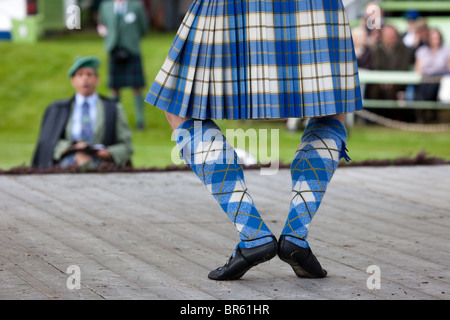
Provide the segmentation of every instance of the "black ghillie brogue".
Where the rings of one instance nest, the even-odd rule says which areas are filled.
[[[262,245],[252,248],[243,248],[237,247],[234,254],[229,259],[225,265],[214,270],[209,273],[208,278],[214,280],[236,280],[240,278],[251,268],[259,264],[271,260],[277,253],[277,239],[273,236],[267,236],[272,238],[272,241]]]
[[[281,260],[289,264],[293,269],[295,273],[298,277],[305,278],[323,278],[327,276],[327,271],[322,268],[318,260],[314,255],[309,247],[305,248],[298,246],[286,239],[286,235],[281,235],[278,244],[278,255]]]

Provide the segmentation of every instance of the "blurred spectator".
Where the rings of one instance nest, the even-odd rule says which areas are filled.
[[[412,49],[413,57],[413,61],[414,63],[416,50],[422,46],[427,44],[428,43],[429,31],[427,20],[424,18],[419,18],[415,21],[414,25],[415,31],[415,36],[414,41],[410,47]]]
[[[405,46],[395,27],[388,25],[384,25],[381,31],[381,40],[371,48],[372,50],[371,69],[376,70],[403,71],[411,70],[412,62],[412,57],[411,50]],[[406,85],[390,84],[386,78],[386,83],[382,84],[371,84],[366,86],[366,98],[371,99],[383,99],[392,100],[405,99],[405,93]],[[413,112],[409,111],[408,112],[396,110],[380,109],[373,111],[378,114],[393,118],[401,118],[401,120],[413,120]]]
[[[368,34],[366,29],[360,26],[352,29],[352,34],[357,62],[359,68],[366,69],[371,69],[371,51],[368,45]]]
[[[442,76],[450,72],[450,48],[444,45],[441,32],[437,29],[430,29],[429,34],[428,43],[420,47],[416,52],[415,70],[423,76],[421,84],[416,87],[416,100],[434,101],[438,101],[438,94],[440,86],[440,80]],[[422,111],[417,112],[418,122],[426,122],[426,116],[431,115],[430,120],[436,120],[437,115],[437,111],[427,112],[420,110]]]
[[[423,83],[417,87],[417,100],[429,100],[436,101],[439,88],[439,76],[446,74],[450,71],[450,47],[444,46],[441,32],[437,29],[431,29],[429,35],[429,39],[428,44],[420,47],[416,52],[416,57],[415,70],[424,76],[423,79],[425,83]]]
[[[397,31],[392,25],[385,25],[382,29],[380,41],[372,47],[372,51],[371,68],[374,70],[409,70],[412,63],[412,57],[410,49],[405,46],[401,40]],[[388,84],[383,84],[381,85],[371,85],[367,90],[368,98],[377,99],[397,99],[397,93],[402,90],[404,90],[404,86]]]
[[[76,92],[74,97],[52,103],[46,110],[42,122],[38,143],[32,161],[32,167],[50,168],[55,165],[63,167],[76,166],[95,167],[105,162],[120,165],[129,164],[133,150],[131,139],[131,132],[124,113],[120,105],[115,101],[99,96],[96,90],[99,83],[98,70],[101,61],[95,57],[78,57],[67,73]]]
[[[141,1],[114,0],[102,2],[99,9],[99,21],[98,30],[100,35],[105,37],[105,44],[106,50],[109,54],[109,86],[112,91],[113,97],[120,101],[120,88],[129,87],[133,88],[135,109],[135,122],[138,129],[144,129],[144,101],[141,91],[145,84],[144,74],[141,56],[140,42],[142,38],[148,30],[148,20],[146,11]]]
[[[100,5],[103,0],[92,0],[92,4],[91,9],[92,18],[96,25],[98,24],[98,13]]]
[[[192,0],[151,0],[152,18],[152,27],[159,30],[166,31],[173,31],[179,28],[183,18],[193,2]]]
[[[415,10],[410,10],[404,15],[407,20],[408,26],[407,31],[402,38],[404,43],[407,47],[411,49],[412,59],[412,64],[416,63],[415,62],[415,51],[421,46],[427,43],[428,39],[428,30],[427,19],[419,17],[419,12]],[[406,86],[405,92],[405,96],[406,100],[411,101],[415,99],[416,86],[412,84]]]
[[[416,37],[416,21],[419,16],[419,12],[415,10],[410,10],[405,13],[404,16],[407,21],[407,30],[403,36],[402,37],[403,41],[406,46],[410,48],[414,46],[415,45]]]
[[[165,30],[168,31],[177,30],[180,25],[180,17],[179,12],[180,0],[165,0],[164,12],[165,22]]]

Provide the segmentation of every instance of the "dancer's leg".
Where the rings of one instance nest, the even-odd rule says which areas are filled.
[[[288,253],[295,247],[306,249],[296,251],[305,252],[304,257],[299,257],[295,260],[314,259],[306,267],[310,276],[318,277],[325,276],[325,272],[310,251],[307,239],[309,226],[321,203],[328,185],[342,157],[347,157],[345,151],[346,142],[345,115],[341,115],[334,117],[313,118],[309,121],[291,166],[292,186],[292,197],[289,214],[279,242],[284,244],[282,255],[285,261],[293,259],[288,258]],[[294,268],[298,276],[308,276],[301,273],[298,268]]]
[[[220,129],[212,120],[199,120],[182,118],[165,113],[174,131],[175,139],[183,158],[208,189],[235,226],[241,240],[236,249],[237,258],[244,256],[247,261],[253,253],[244,249],[257,248],[269,248],[261,251],[262,256],[257,255],[261,261],[252,261],[259,263],[269,259],[275,254],[275,241],[272,233],[262,219],[254,204],[253,200],[249,195],[244,179],[243,169],[233,148],[227,141]],[[224,277],[229,279],[242,276],[240,268],[234,268],[230,275],[222,275],[228,269],[224,267],[218,269],[220,274],[210,274],[210,278],[218,279]],[[263,251],[269,251],[266,255]]]

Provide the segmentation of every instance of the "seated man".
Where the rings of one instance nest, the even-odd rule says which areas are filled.
[[[129,164],[133,152],[131,131],[128,122],[120,104],[101,96],[96,92],[99,81],[99,77],[97,71],[100,65],[100,60],[93,56],[77,58],[69,70],[68,75],[76,92],[75,96],[71,98],[54,102],[47,109],[43,117],[39,139],[32,162],[33,167],[47,168],[57,165],[62,167],[79,166],[94,167],[106,162],[122,165]]]

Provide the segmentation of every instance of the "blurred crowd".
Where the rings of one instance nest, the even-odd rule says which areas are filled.
[[[387,23],[380,8],[373,10],[369,8],[361,19],[360,24],[352,30],[359,69],[401,71],[407,71],[414,70],[422,76],[422,83],[416,85],[380,84],[368,84],[365,89],[365,99],[411,100],[430,101],[439,101],[438,93],[441,85],[441,79],[450,72],[450,49],[444,43],[442,34],[439,29],[429,27],[426,17],[421,17],[418,11],[407,11],[403,16],[407,25],[407,31],[401,34],[396,27]],[[424,122],[436,119],[437,112],[426,112],[418,110],[410,112],[378,109],[373,111],[386,116],[399,118],[406,121]],[[367,5],[374,6],[373,2]]]
[[[364,89],[364,98],[380,100],[429,101],[438,101],[441,93],[447,91],[450,100],[450,88],[443,90],[443,83],[450,83],[450,78],[445,79],[444,75],[450,74],[450,48],[445,45],[441,31],[435,28],[430,28],[426,17],[421,16],[419,12],[412,10],[404,13],[402,18],[407,28],[399,30],[393,25],[387,23],[383,12],[376,2],[368,2],[359,24],[352,32],[359,69],[401,71],[410,71],[414,70],[422,76],[422,84],[367,84]],[[141,3],[150,27],[159,30],[172,31],[177,29],[192,0],[135,0]],[[379,114],[406,121],[425,122],[436,119],[438,113],[433,111],[380,109],[372,110]],[[99,20],[99,12],[101,4],[107,0],[85,0],[89,4],[90,20],[92,27],[102,23]],[[36,13],[36,0],[27,0],[29,14]]]

